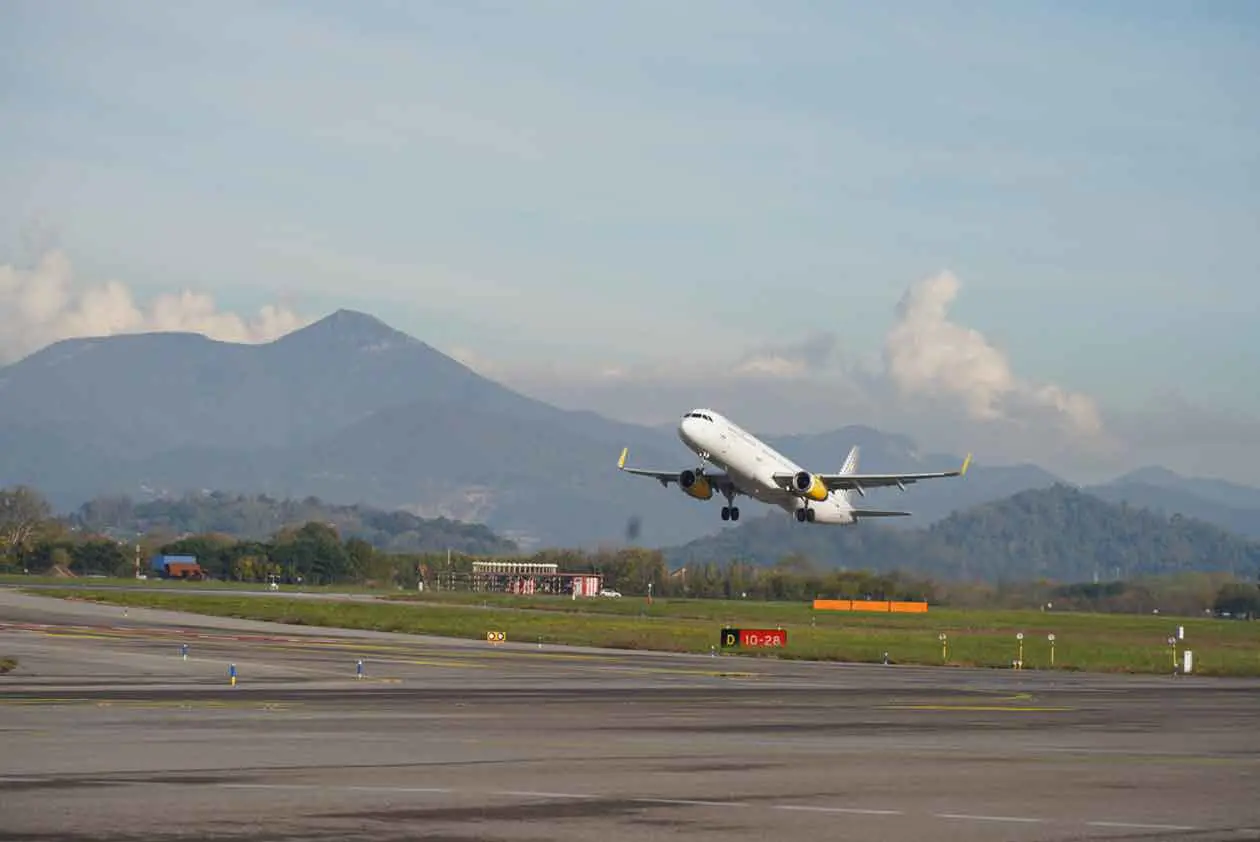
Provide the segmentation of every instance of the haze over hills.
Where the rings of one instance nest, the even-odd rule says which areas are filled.
[[[312,494],[330,503],[361,504],[484,523],[523,547],[624,542],[631,517],[640,521],[639,544],[675,546],[709,533],[742,529],[746,525],[723,526],[713,501],[701,502],[642,478],[618,474],[614,459],[628,445],[635,465],[681,469],[696,464],[670,427],[654,428],[618,422],[592,413],[559,409],[492,382],[426,344],[364,314],[343,310],[265,345],[221,343],[195,334],[159,333],[61,341],[0,370],[0,486],[28,483],[42,490],[59,509],[69,510],[102,493],[125,494],[137,499],[206,489],[298,499]],[[922,528],[954,511],[1056,483],[1058,477],[1033,465],[986,467],[982,452],[965,479],[919,484],[906,493],[883,490],[868,495],[874,506],[891,502],[916,514],[893,528]],[[797,461],[824,470],[838,468],[852,444],[861,445],[863,470],[939,470],[958,466],[960,455],[920,453],[912,440],[861,425],[821,434],[765,438]],[[1203,495],[1179,501],[1206,519],[1250,521],[1218,499],[1227,491],[1204,480]],[[760,504],[749,504],[746,522],[760,513]]]

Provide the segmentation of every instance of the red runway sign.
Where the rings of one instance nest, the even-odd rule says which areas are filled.
[[[787,646],[787,634],[785,630],[779,629],[747,629],[723,628],[721,635],[721,644],[723,648],[735,647],[766,648],[778,648]]]

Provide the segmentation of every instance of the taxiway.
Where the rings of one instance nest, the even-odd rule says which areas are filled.
[[[18,670],[0,677],[0,840],[337,839],[550,840],[714,839],[1053,840],[1088,839],[1260,839],[1260,682],[1196,677],[1143,677],[837,664],[580,649],[299,627],[53,600],[0,588],[0,654],[19,658]]]

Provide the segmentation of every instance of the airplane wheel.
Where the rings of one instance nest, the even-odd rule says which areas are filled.
[[[721,518],[724,522],[731,519],[731,510],[727,507],[723,506],[721,510]]]
[[[798,522],[805,522],[806,516],[806,510],[802,509],[798,509],[795,513],[795,516]]]
[[[814,522],[816,518],[816,512],[812,509],[806,509],[806,517],[809,522]]]
[[[732,507],[730,511],[730,519],[733,521],[739,521],[739,507]]]

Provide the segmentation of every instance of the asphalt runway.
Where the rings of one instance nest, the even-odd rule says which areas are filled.
[[[1136,677],[799,662],[562,648],[296,627],[45,599],[0,589],[0,655],[19,658],[19,669],[0,677],[0,840],[559,840],[754,839],[899,840],[1260,840],[1260,682],[1196,677]]]

